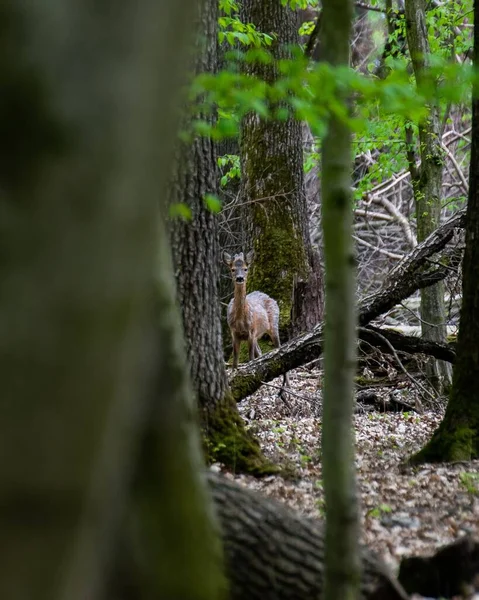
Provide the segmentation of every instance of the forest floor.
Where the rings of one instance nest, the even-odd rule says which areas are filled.
[[[442,409],[400,412],[380,412],[358,404],[358,410],[354,418],[356,441],[356,461],[362,528],[362,541],[385,560],[396,573],[401,559],[406,556],[434,554],[439,548],[466,534],[479,535],[479,461],[454,464],[427,465],[420,467],[402,467],[405,459],[424,445],[440,422],[443,415]],[[292,463],[298,476],[291,480],[275,475],[260,479],[239,475],[234,476],[237,482],[283,502],[302,514],[321,518],[324,514],[324,500],[320,454],[321,442],[321,406],[320,373],[318,369],[298,369],[290,373],[291,394],[287,406],[277,397],[277,389],[269,385],[263,387],[252,396],[239,404],[240,413],[260,441],[264,453],[276,463]],[[385,385],[374,388],[374,394],[388,398],[391,393],[414,405],[422,391],[400,374]],[[280,386],[281,378],[271,384]]]

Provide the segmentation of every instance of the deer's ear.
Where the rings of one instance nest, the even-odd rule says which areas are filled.
[[[232,258],[231,255],[226,252],[223,252],[223,261],[224,261],[226,265],[230,266],[232,262]]]
[[[254,255],[254,251],[252,250],[247,254],[246,259],[246,263],[249,264],[253,261]]]

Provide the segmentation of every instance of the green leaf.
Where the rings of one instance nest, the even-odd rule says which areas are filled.
[[[218,213],[220,212],[222,207],[222,203],[220,199],[216,196],[212,194],[205,194],[204,199],[205,204],[208,209],[212,212],[214,213]]]
[[[170,218],[180,218],[186,221],[191,221],[192,217],[192,213],[190,207],[184,203],[172,203],[169,208],[169,214]]]

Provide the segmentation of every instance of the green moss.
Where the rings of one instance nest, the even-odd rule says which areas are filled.
[[[272,136],[280,140],[282,133],[281,128],[290,126],[286,124],[276,124],[276,131],[271,132],[271,122],[261,122],[247,125],[243,129],[243,145],[248,148],[242,168],[252,198],[259,197],[267,198],[266,202],[253,202],[250,217],[252,224],[255,256],[248,280],[249,291],[259,290],[267,294],[277,301],[280,309],[280,330],[284,338],[290,324],[294,283],[296,278],[306,279],[310,271],[304,245],[295,194],[288,191],[297,189],[298,181],[294,165],[291,160],[291,147],[287,144],[274,144],[274,153],[264,140]],[[257,182],[262,182],[259,190]]]
[[[283,225],[272,226],[267,219],[263,222],[264,217],[259,217],[260,223],[255,218],[255,225],[260,225],[261,234],[257,236],[254,246],[255,256],[248,284],[250,291],[259,290],[269,295],[277,301],[280,309],[280,316],[279,324],[282,331],[289,327],[291,316],[291,306],[293,294],[294,282],[296,277],[306,277],[308,269],[303,240],[297,235],[296,228],[289,215],[289,211],[284,210],[284,214],[274,217],[284,219]]]
[[[231,387],[231,393],[235,401],[238,402],[245,398],[259,388],[261,384],[261,377],[253,373],[254,374],[243,375],[239,375],[233,378],[230,383]],[[282,366],[279,361],[270,359],[269,362],[269,366],[272,374],[283,375]]]
[[[233,399],[237,402],[247,397],[251,393],[260,387],[260,378],[255,375],[248,375],[234,378],[231,382],[231,392]]]
[[[445,462],[468,461],[479,456],[479,438],[476,430],[464,426],[456,428],[454,431],[445,431],[442,426],[437,430],[427,445],[420,451],[408,459],[408,464],[418,464],[436,462]]]
[[[275,349],[270,340],[268,336],[266,336],[258,341],[262,354],[265,354]],[[242,342],[240,346],[239,359],[239,364],[245,363],[249,361],[249,353],[248,346],[247,342]],[[233,356],[231,352],[227,362],[230,365],[232,365]]]
[[[219,462],[236,472],[240,472],[260,476],[280,472],[279,467],[270,462],[263,456],[258,442],[246,429],[243,421],[236,410],[236,403],[232,396],[229,392],[222,403],[218,403],[214,411],[204,412],[202,418],[203,445],[207,463]]]

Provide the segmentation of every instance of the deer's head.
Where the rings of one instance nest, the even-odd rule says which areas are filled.
[[[229,267],[233,281],[235,285],[245,285],[246,283],[248,268],[253,259],[253,251],[250,251],[247,255],[245,260],[243,252],[232,256],[226,252],[223,253],[223,257],[225,264]]]

